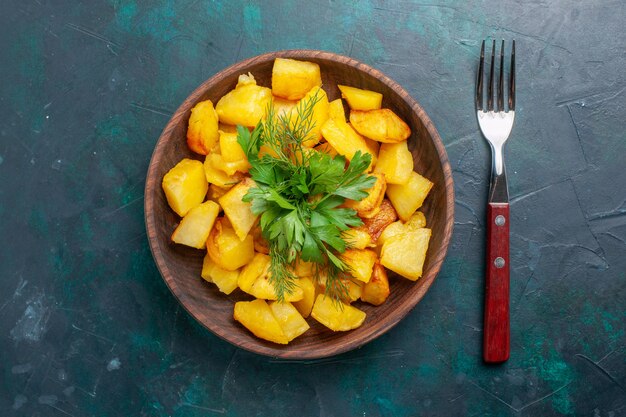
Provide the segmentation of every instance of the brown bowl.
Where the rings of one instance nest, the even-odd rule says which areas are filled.
[[[326,357],[357,348],[383,334],[399,322],[419,302],[435,279],[445,257],[453,228],[454,196],[452,175],[446,152],[435,127],[421,106],[398,84],[380,72],[351,58],[331,53],[311,50],[290,50],[264,54],[238,63],[218,73],[198,87],[181,105],[170,120],[159,138],[150,163],[145,187],[145,215],[148,238],[153,255],[163,278],[174,295],[190,314],[204,326],[220,337],[241,348],[268,356],[293,359],[308,359]],[[252,72],[259,85],[270,86],[273,61],[277,56],[317,62],[321,67],[323,84],[330,100],[341,97],[336,84],[344,84],[377,91],[383,94],[383,107],[391,109],[410,125],[412,132],[408,145],[414,157],[415,170],[435,183],[421,210],[425,213],[432,235],[424,269],[424,274],[416,283],[390,273],[391,294],[386,303],[378,307],[358,302],[357,306],[368,314],[362,327],[348,332],[331,332],[312,318],[308,319],[311,329],[285,346],[258,339],[232,318],[234,302],[250,298],[238,290],[227,296],[220,293],[215,286],[204,282],[200,275],[204,252],[171,243],[170,237],[180,218],[169,208],[161,184],[164,174],[183,158],[202,159],[188,149],[185,138],[191,108],[201,101],[209,99],[216,103],[222,96],[235,87],[239,74]]]

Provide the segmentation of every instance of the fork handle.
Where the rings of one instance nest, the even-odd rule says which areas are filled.
[[[487,252],[486,287],[485,295],[483,355],[484,361],[488,363],[498,363],[506,361],[509,357],[510,347],[509,296],[509,203],[489,203],[487,211]]]

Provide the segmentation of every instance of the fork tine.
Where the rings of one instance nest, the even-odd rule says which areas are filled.
[[[483,81],[484,57],[485,41],[483,40],[481,49],[479,65],[476,87],[476,109],[483,111]]]
[[[493,104],[493,88],[494,82],[493,84],[494,73],[495,51],[495,40],[493,40],[492,48],[490,72],[488,89],[487,96],[487,111],[493,111],[494,107]]]
[[[508,104],[509,110],[515,110],[515,40],[513,40],[512,45],[512,49],[510,69],[509,84],[509,91]]]
[[[497,111],[504,112],[503,95],[503,89],[504,77],[503,73],[504,63],[504,40],[502,40],[501,48],[500,53],[500,61],[499,76],[497,96],[497,104],[498,108]]]

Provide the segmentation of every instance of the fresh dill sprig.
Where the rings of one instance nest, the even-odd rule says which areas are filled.
[[[314,151],[303,144],[312,135],[314,107],[321,98],[317,93],[300,103],[292,113],[277,115],[272,105],[268,108],[265,120],[259,122],[252,132],[238,125],[238,140],[251,166],[249,173],[257,185],[244,196],[243,201],[250,202],[253,213],[259,215],[262,234],[269,241],[270,271],[270,280],[273,284],[279,301],[294,288],[297,277],[294,272],[296,262],[300,260],[316,263],[316,277],[325,275],[327,294],[338,300],[345,296],[347,289],[340,278],[349,269],[339,256],[348,247],[340,232],[363,223],[354,210],[341,206],[345,199],[360,200],[367,196],[366,190],[374,185],[375,179],[365,173],[371,162],[371,154],[356,152],[346,169],[346,158],[340,155],[333,157],[326,153]]]

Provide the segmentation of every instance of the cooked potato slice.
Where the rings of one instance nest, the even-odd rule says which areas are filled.
[[[252,213],[251,207],[251,203],[242,201],[243,197],[247,194],[250,188],[255,187],[256,183],[250,178],[246,177],[239,183],[232,188],[224,195],[219,199],[219,203],[223,209],[225,214],[228,218],[238,237],[242,240],[244,240],[257,220],[258,216]]]
[[[207,195],[208,200],[209,200],[213,201],[217,203],[220,197],[224,195],[232,187],[224,188],[217,186],[214,184],[209,184],[209,187]],[[221,206],[220,209],[221,211]]]
[[[378,262],[376,262],[373,268],[372,276],[369,282],[363,285],[362,293],[360,297],[362,301],[378,306],[384,303],[390,294],[390,289],[386,269]]]
[[[411,132],[409,126],[390,109],[380,109],[378,110],[361,111],[355,110],[350,111],[350,122],[356,131],[364,136],[377,141],[385,143],[395,143],[405,140],[409,137]]]
[[[377,243],[378,247],[382,248],[382,247],[387,240],[392,237],[401,234],[406,233],[408,230],[404,223],[400,221],[396,221],[388,225],[383,229],[378,238]]]
[[[238,279],[238,285],[241,290],[247,293],[249,293],[255,281],[262,276],[267,275],[270,263],[270,258],[267,254],[255,253],[252,260],[243,267]]]
[[[237,133],[237,127],[232,125],[222,124],[224,123],[218,123],[218,130],[223,132],[230,133]]]
[[[191,209],[183,218],[180,223],[171,236],[172,241],[176,243],[181,244],[199,249],[205,248],[207,239],[219,212],[220,207],[214,201],[207,201]]]
[[[226,218],[221,217],[216,220],[207,241],[207,251],[213,261],[219,266],[229,271],[233,271],[249,263],[254,258],[254,244],[252,236],[248,235],[243,241],[239,238]]]
[[[240,172],[235,172],[230,175],[223,171],[220,167],[224,167],[224,162],[221,155],[213,153],[210,153],[206,158],[204,162],[204,172],[206,181],[219,187],[224,188],[229,188],[241,181],[244,175]]]
[[[349,273],[355,278],[363,282],[367,282],[370,280],[373,266],[377,259],[377,255],[374,251],[366,249],[362,250],[354,249],[347,249],[340,257],[346,264],[349,268]]]
[[[185,158],[165,174],[162,181],[162,187],[166,196],[169,206],[181,217],[186,215],[190,209],[197,206],[202,203],[206,195],[208,188],[208,184],[202,166],[202,162]]]
[[[287,344],[289,340],[283,331],[278,321],[275,317],[267,303],[263,300],[256,300],[252,301],[242,301],[235,303],[234,312],[234,319],[239,322],[256,336],[262,339],[281,344]]]
[[[342,97],[346,100],[351,110],[360,110],[364,111],[371,110],[380,109],[381,107],[383,95],[373,91],[342,85],[338,85],[338,87],[341,92]]]
[[[348,304],[335,302],[331,297],[326,297],[321,293],[316,299],[311,314],[312,317],[325,326],[334,331],[345,331],[357,328],[362,325],[366,317],[366,313]]]
[[[258,277],[250,288],[249,293],[255,297],[260,299],[271,300],[277,300],[276,290],[274,285],[270,279],[271,276],[269,272]],[[303,296],[303,291],[299,284],[299,279],[290,292],[285,292],[284,297],[284,301],[291,302],[302,300]]]
[[[282,303],[276,302],[271,302],[269,306],[274,316],[279,323],[288,340],[291,341],[305,332],[310,328],[308,324],[299,312],[291,303],[287,302]]]
[[[420,211],[416,211],[409,219],[406,223],[407,228],[416,229],[422,228],[426,226],[426,219],[424,214]]]
[[[407,141],[402,141],[397,143],[383,143],[379,150],[377,163],[374,172],[380,172],[385,174],[386,181],[390,184],[405,184],[409,179],[414,168],[413,157],[407,146]]]
[[[424,177],[413,171],[408,181],[404,184],[389,184],[387,188],[387,195],[401,219],[406,222],[417,209],[421,207],[424,201],[433,185],[433,183]]]
[[[276,58],[272,70],[272,91],[274,95],[289,100],[298,100],[304,97],[313,87],[322,85],[320,68],[318,64],[306,61],[299,61],[291,59]]]
[[[365,228],[361,226],[362,227],[357,227],[348,229],[342,232],[341,236],[349,247],[349,248],[354,249],[365,249],[371,245],[371,236]]]
[[[206,100],[199,103],[191,109],[191,114],[188,125],[187,136],[187,144],[192,151],[203,155],[207,155],[215,145],[219,139],[218,128],[218,115],[214,108],[213,104],[210,100]]]
[[[422,275],[422,271],[431,234],[431,230],[427,228],[420,228],[388,238],[382,247],[380,261],[382,265],[404,277],[413,281],[417,280]]]
[[[342,100],[340,99],[336,99],[329,103],[329,118],[333,119],[337,122],[341,122],[346,123],[346,118]]]
[[[252,75],[241,75],[236,88],[225,95],[219,100],[216,106],[216,109],[220,122],[231,125],[241,125],[250,127],[254,127],[265,115],[266,110],[272,99],[272,92],[269,88],[258,86]]]
[[[238,285],[238,277],[241,270],[229,271],[222,268],[212,261],[208,253],[204,258],[201,276],[208,282],[213,283],[217,286],[220,291],[228,295],[236,289]]]
[[[313,304],[315,300],[316,290],[315,286],[311,277],[300,278],[299,286],[303,289],[303,297],[300,301],[293,302],[294,307],[299,311],[302,316],[306,318],[310,315]]]
[[[329,104],[327,96],[324,90],[320,87],[313,87],[299,102],[296,108],[292,113],[292,122],[296,116],[298,109],[303,109],[310,105],[312,100],[317,100],[313,108],[311,118],[311,130],[307,139],[308,140],[303,141],[303,145],[310,148],[316,145],[322,139],[322,127],[328,118],[328,112]]]
[[[328,119],[322,127],[322,134],[327,141],[335,150],[338,153],[345,156],[349,161],[357,151],[361,151],[362,154],[369,153],[372,155],[372,160],[370,168],[374,166],[376,162],[376,155],[372,154],[364,138],[355,131],[349,124],[338,122],[333,119]]]
[[[264,254],[269,254],[269,242],[264,238],[262,234],[262,230],[258,221],[257,221],[249,233],[254,237],[254,243],[255,251]]]
[[[364,225],[363,226],[371,236],[371,240],[373,243],[377,243],[378,239],[385,227],[396,220],[397,220],[398,216],[390,201],[388,199],[384,199],[380,205],[378,212],[373,217],[367,218],[363,218]]]
[[[330,292],[333,293],[338,294],[342,302],[350,304],[352,302],[359,299],[362,293],[363,282],[346,275],[339,277],[333,283]],[[327,294],[328,292],[327,288],[328,282],[327,276],[325,274],[321,274],[317,283],[317,293]]]
[[[376,181],[372,187],[367,190],[368,196],[359,201],[351,200],[346,200],[345,205],[347,207],[356,210],[360,217],[370,218],[377,214],[379,208],[384,198],[387,185],[385,179],[384,174],[376,173],[371,175],[376,178]]]
[[[279,97],[274,96],[273,98],[274,116],[277,118],[281,116],[289,117],[291,112],[295,108],[299,101],[293,100],[289,100]]]
[[[229,162],[235,162],[247,159],[243,150],[239,144],[237,139],[238,135],[235,131],[234,133],[221,131],[219,133],[219,140],[220,152],[224,161]]]

